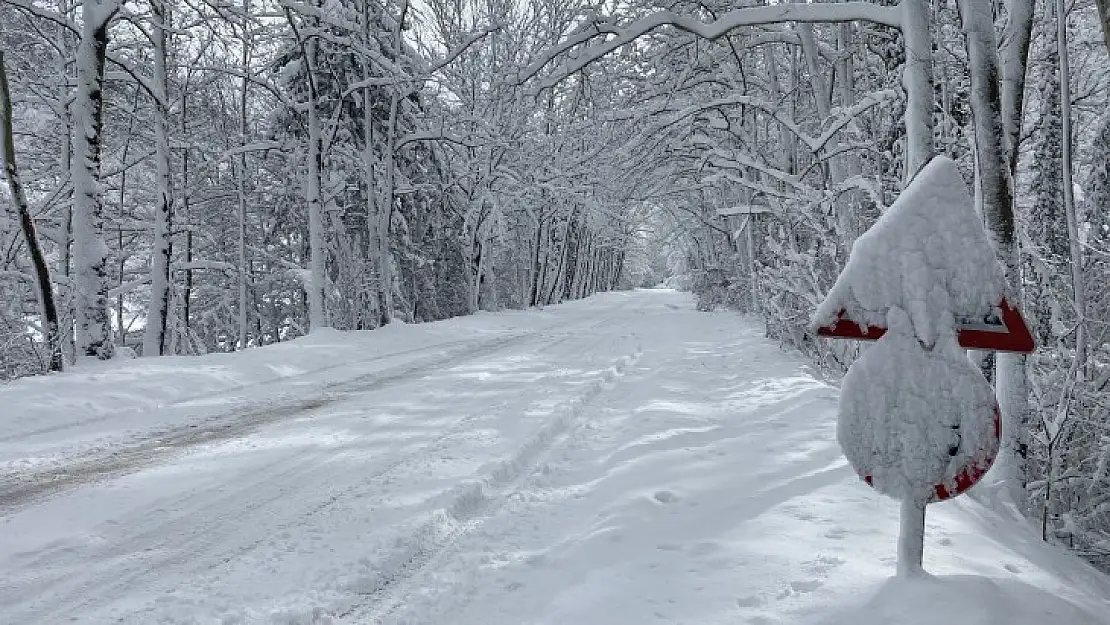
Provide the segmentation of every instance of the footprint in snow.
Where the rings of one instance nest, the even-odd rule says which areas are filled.
[[[818,516],[808,511],[802,510],[792,510],[792,516],[796,519],[807,522],[815,522],[822,520]]]
[[[783,589],[778,596],[779,599],[783,599],[795,594],[804,594],[813,592],[820,588],[823,584],[820,580],[796,580],[788,583],[788,587]]]
[[[669,504],[678,501],[679,497],[673,492],[665,490],[655,492],[652,499],[662,504]]]
[[[690,554],[698,557],[710,555],[720,551],[721,547],[718,543],[710,541],[695,543],[690,549]]]
[[[749,595],[751,596],[741,597],[736,599],[737,606],[743,608],[752,608],[762,606],[765,602],[763,598],[757,595]]]
[[[843,565],[845,561],[839,558],[832,556],[821,556],[806,563],[805,566],[808,571],[818,575],[826,575],[831,571],[838,567]]]

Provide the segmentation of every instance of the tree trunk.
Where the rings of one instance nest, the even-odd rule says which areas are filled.
[[[238,238],[238,337],[239,349],[245,349],[249,344],[249,317],[248,296],[251,274],[247,250],[247,230],[246,153],[244,149],[237,160]],[[246,146],[248,130],[247,107],[249,83],[250,39],[250,0],[243,0],[242,37],[240,56],[241,69],[243,76],[241,80],[239,98],[239,121],[240,147]]]
[[[72,186],[64,192],[62,199],[68,204],[64,217],[64,230],[59,271],[63,274],[70,286],[67,298],[64,287],[59,295],[61,299],[61,304],[65,307],[63,323],[66,327],[62,331],[62,345],[65,362],[72,363],[76,361],[78,351],[74,329],[77,313],[77,298],[73,289],[73,238],[74,196]],[[59,89],[54,93],[59,101],[66,101],[70,98],[72,85],[70,79],[76,55],[72,53],[70,32],[66,26],[58,25],[55,32],[54,45],[59,52],[55,69],[58,76],[64,78],[58,83]],[[71,106],[64,106],[61,112],[61,124],[59,135],[62,141],[58,162],[61,171],[71,171],[73,139],[72,135],[73,121],[73,111]],[[58,0],[58,12],[62,15],[70,15],[76,5],[69,0]]]
[[[1086,370],[1087,331],[1086,326],[1086,301],[1081,244],[1079,237],[1077,216],[1075,211],[1072,172],[1073,163],[1072,150],[1070,73],[1068,63],[1067,34],[1067,12],[1064,0],[1056,0],[1057,10],[1059,73],[1062,127],[1061,139],[1062,143],[1062,180],[1065,215],[1069,241],[1073,294],[1073,301],[1077,317],[1075,354],[1077,375],[1082,379]]]
[[[598,246],[591,251],[585,296],[587,297],[597,292],[598,273],[601,257],[602,247]]]
[[[579,271],[578,261],[582,244],[582,222],[584,209],[577,209],[571,217],[571,225],[568,224],[568,239],[567,243],[569,248],[570,237],[573,233],[574,243],[573,248],[568,250],[568,257],[566,273],[563,289],[562,299],[567,300],[574,299],[574,288]]]
[[[181,206],[186,222],[190,224],[185,236],[185,263],[188,268],[185,272],[185,283],[182,295],[182,325],[190,346],[194,346],[191,323],[191,304],[194,279],[193,270],[190,265],[193,259],[194,247],[194,234],[190,219],[189,202],[189,196],[186,190],[189,184],[189,150],[185,149],[182,153],[182,180]],[[185,123],[185,113],[183,105],[182,116],[182,123]]]
[[[615,290],[619,289],[624,274],[626,253],[625,255],[625,247],[622,246],[621,251],[615,255],[613,276],[612,281],[611,290]]]
[[[481,291],[484,266],[486,262],[485,245],[483,238],[482,218],[479,216],[479,222],[476,226],[472,237],[468,276],[470,283],[468,302],[469,314],[473,314],[479,311],[481,306]]]
[[[576,284],[574,290],[574,299],[580,299],[585,297],[588,285],[588,276],[590,269],[590,259],[592,254],[593,238],[587,227],[583,227],[580,233],[581,241],[576,258]]]
[[[370,307],[377,310],[377,317],[372,323],[377,326],[386,316],[383,311],[384,303],[381,297],[380,255],[377,251],[380,241],[378,230],[381,225],[378,215],[379,208],[377,183],[375,173],[375,167],[378,161],[374,153],[374,124],[372,92],[370,86],[362,89],[362,106],[363,142],[362,167],[366,197],[367,252],[372,266],[378,265],[379,275],[379,288],[370,291],[371,302]],[[362,0],[361,7],[363,34],[368,43],[374,36],[371,26],[370,0]],[[364,55],[361,61],[362,80],[369,81],[371,77],[371,60]]]
[[[569,215],[565,219],[561,244],[560,249],[559,261],[557,265],[556,275],[545,301],[549,304],[560,303],[557,294],[561,292],[564,284],[569,253],[569,239],[570,223],[571,219]]]
[[[100,149],[103,102],[102,88],[108,40],[108,27],[119,7],[117,2],[85,0],[83,4],[81,39],[77,56],[78,83],[74,105],[74,116],[72,177],[74,192],[73,204],[74,252],[77,299],[77,336],[78,354],[105,360],[114,356],[115,347],[112,341],[112,327],[108,303],[107,249],[103,233],[103,201],[100,180]]]
[[[1007,5],[1008,19],[1005,28],[1000,54],[1002,74],[1001,102],[1004,128],[1009,152],[1008,157],[1011,176],[1015,175],[1019,150],[1025,86],[1033,20],[1033,0],[1008,0]]]
[[[379,203],[378,210],[377,234],[378,270],[379,277],[378,294],[380,309],[380,325],[385,325],[391,322],[393,313],[392,292],[393,274],[391,236],[392,216],[396,199],[395,181],[397,120],[399,113],[400,98],[395,86],[391,94],[386,153],[384,164],[383,201]]]
[[[902,0],[902,27],[905,43],[905,64],[903,83],[907,95],[906,122],[907,145],[903,181],[907,184],[934,154],[933,123],[934,93],[933,95],[931,16],[929,0]]]
[[[316,82],[316,38],[303,36],[290,10],[287,6],[284,13],[303,54],[309,94],[307,105],[308,115],[308,136],[309,147],[307,156],[305,189],[309,236],[308,243],[309,268],[307,278],[303,280],[309,319],[309,333],[326,326],[324,303],[325,271],[325,253],[323,237],[323,210],[321,194],[322,146],[322,130],[319,118],[319,93]]]
[[[537,220],[536,235],[534,241],[532,264],[532,269],[531,273],[532,277],[529,298],[529,305],[535,308],[539,303],[539,296],[542,286],[541,261],[541,248],[543,244],[544,234],[544,221],[541,213]]]
[[[550,220],[550,226],[545,227],[544,231],[544,235],[540,240],[541,247],[540,258],[540,262],[538,274],[538,284],[536,298],[536,305],[541,306],[546,305],[545,294],[549,278],[552,248],[552,241],[557,230],[554,215]]]
[[[155,214],[150,277],[150,300],[144,334],[143,356],[159,356],[165,354],[171,291],[171,262],[172,248],[171,233],[173,218],[173,196],[170,172],[170,152],[168,136],[169,121],[168,116],[167,37],[166,29],[170,18],[164,0],[151,0],[154,35],[154,86],[157,91],[154,104],[155,114],[154,122],[156,175],[159,199]]]
[[[321,192],[322,148],[322,130],[319,118],[317,89],[313,86],[311,90],[310,101],[308,108],[309,130],[309,143],[307,175],[307,203],[309,227],[309,250],[310,272],[308,288],[309,320],[310,332],[327,326],[324,310],[325,262],[325,253],[323,237],[323,210]],[[305,43],[308,72],[315,72],[315,40]],[[315,83],[315,79],[310,77],[310,82]]]
[[[392,293],[393,272],[392,261],[391,236],[392,217],[396,198],[396,160],[397,140],[401,95],[401,85],[394,85],[391,89],[391,95],[386,152],[384,189],[383,194],[384,200],[379,207],[378,242],[379,284],[379,300],[381,307],[381,325],[388,324],[392,319],[393,312]],[[403,1],[392,35],[394,58],[400,58],[403,50],[403,25],[406,19],[409,6],[407,0]]]
[[[974,0],[960,0],[959,7],[967,42],[968,55],[971,71],[971,102],[979,179],[983,201],[983,215],[992,244],[1003,265],[1010,293],[1011,304],[1021,307],[1020,279],[1013,207],[1013,188],[1006,151],[1001,105],[999,78],[999,65],[991,5]],[[1025,375],[1025,355],[1000,352],[996,362],[996,387],[1003,418],[1003,444],[997,470],[1012,494],[1015,502],[1023,506],[1028,475],[1029,418],[1027,381]]]
[[[10,190],[20,218],[21,228],[30,253],[35,274],[42,319],[42,330],[46,337],[49,354],[49,371],[60,371],[64,370],[64,361],[57,308],[48,265],[39,241],[28,201],[25,194],[15,155],[13,125],[13,111],[3,53],[0,49],[0,155]]]

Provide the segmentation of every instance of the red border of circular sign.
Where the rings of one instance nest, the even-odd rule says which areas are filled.
[[[951,493],[944,484],[934,485],[934,494],[930,501],[943,501],[959,495],[965,492],[980,481],[985,474],[989,471],[998,454],[1000,437],[1000,413],[997,404],[994,408],[993,420],[994,424],[993,432],[995,445],[991,445],[990,454],[981,461],[971,463],[962,467],[955,477],[956,489]],[[860,474],[864,482],[873,487],[872,476]]]

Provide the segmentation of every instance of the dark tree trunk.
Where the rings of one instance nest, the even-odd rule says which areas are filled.
[[[61,343],[59,321],[53,289],[48,266],[38,239],[34,223],[15,159],[11,97],[4,62],[3,50],[0,50],[0,132],[3,136],[3,161],[10,190],[19,214],[22,231],[30,253],[36,277],[36,281],[43,319],[43,330],[46,336],[49,352],[49,371],[61,371],[65,368]]]

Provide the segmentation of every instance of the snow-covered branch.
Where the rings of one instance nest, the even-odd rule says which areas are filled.
[[[827,23],[831,22],[866,21],[896,28],[901,28],[901,10],[897,7],[885,7],[866,2],[845,2],[822,4],[781,4],[737,9],[729,12],[712,22],[703,22],[691,17],[667,11],[656,12],[622,27],[611,20],[600,20],[586,24],[565,40],[544,53],[518,76],[517,83],[522,83],[535,76],[562,54],[568,53],[596,38],[604,38],[601,42],[586,46],[537,85],[539,90],[547,89],[602,57],[652,31],[665,26],[670,26],[708,40],[716,40],[741,27],[787,22]]]

